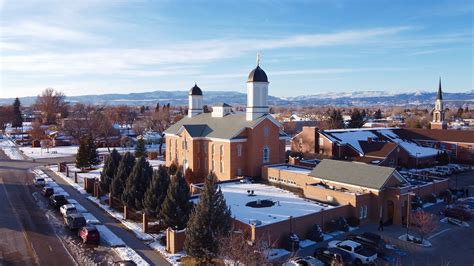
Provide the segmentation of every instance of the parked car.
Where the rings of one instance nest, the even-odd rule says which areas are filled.
[[[54,189],[52,187],[48,187],[46,186],[41,190],[41,194],[45,197],[49,197],[54,194]]]
[[[68,204],[68,202],[64,195],[60,194],[55,194],[51,195],[48,202],[49,202],[50,206],[51,206],[56,209],[59,209],[62,205],[67,204]]]
[[[346,219],[342,217],[339,217],[341,218],[331,220],[328,225],[329,231],[341,231],[348,232],[349,230],[349,226]]]
[[[124,260],[120,261],[116,261],[111,265],[116,266],[133,266],[137,265],[134,261],[128,260]]]
[[[46,182],[44,178],[43,177],[35,176],[33,180],[34,185],[37,186],[45,186],[46,184]]]
[[[64,217],[72,213],[77,213],[77,210],[74,204],[65,204],[60,207],[60,212],[62,215]]]
[[[307,257],[293,259],[283,264],[283,266],[291,266],[295,265],[300,266],[324,266],[324,263],[321,261],[311,256],[305,256]]]
[[[465,209],[453,207],[449,207],[451,208],[446,208],[443,212],[443,214],[447,217],[455,218],[460,220],[462,221],[466,221],[471,220],[472,217],[471,212]]]
[[[363,235],[351,234],[346,237],[346,239],[354,241],[361,244],[364,247],[374,251],[378,254],[381,255],[386,255],[388,251],[386,248],[385,243],[384,243],[380,241],[374,241],[371,239],[364,237]]]
[[[63,218],[64,219],[65,225],[71,230],[79,229],[87,225],[86,220],[82,214],[76,213],[72,213]]]
[[[83,242],[84,243],[88,243],[99,244],[100,242],[100,234],[96,227],[93,225],[86,225],[80,229],[78,234],[81,238]]]
[[[374,251],[366,248],[361,245],[361,244],[351,240],[345,240],[341,241],[333,241],[329,242],[328,247],[336,248],[344,250],[351,254],[351,255],[354,259],[354,264],[359,265],[368,264],[374,262],[377,258],[377,253]]]
[[[317,248],[314,253],[314,256],[321,261],[327,265],[351,265],[354,261],[354,260],[350,253],[346,252],[345,250],[334,248]]]

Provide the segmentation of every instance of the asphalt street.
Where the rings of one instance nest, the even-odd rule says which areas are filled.
[[[77,264],[53,229],[44,213],[36,204],[32,194],[35,190],[32,183],[32,175],[27,171],[31,167],[50,162],[50,160],[44,160],[34,163],[30,161],[19,161],[11,160],[0,150],[0,265],[73,265]]]

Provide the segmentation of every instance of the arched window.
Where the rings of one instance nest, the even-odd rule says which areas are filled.
[[[239,144],[237,146],[237,154],[240,158],[242,155],[242,146],[243,145]]]
[[[215,145],[213,144],[212,143],[211,148],[212,156],[214,156],[215,152]]]
[[[263,163],[268,163],[269,161],[270,151],[268,147],[266,145],[263,149]]]
[[[215,160],[213,159],[212,158],[211,171],[214,171],[215,167]]]
[[[224,161],[221,160],[220,163],[220,172],[223,173],[224,173]]]
[[[220,147],[220,156],[223,157],[224,153],[224,147],[222,144]]]

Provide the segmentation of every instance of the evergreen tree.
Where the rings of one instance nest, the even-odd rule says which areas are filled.
[[[111,188],[112,197],[121,198],[126,182],[126,181],[132,170],[134,166],[135,162],[135,158],[130,152],[126,152],[124,156],[123,155],[118,166],[117,172],[112,181]]]
[[[357,109],[358,108],[354,109],[351,115],[351,119],[349,123],[349,128],[361,128],[365,123],[365,118],[363,114]]]
[[[123,201],[126,206],[138,210],[143,210],[143,198],[153,174],[153,170],[149,163],[144,157],[140,157],[133,167],[132,171],[128,177],[126,183],[122,196]]]
[[[21,110],[21,104],[19,98],[15,98],[13,105],[13,110],[12,123],[12,127],[22,127],[22,123],[23,121]]]
[[[113,179],[117,172],[119,164],[121,159],[121,155],[118,153],[116,149],[113,149],[112,151],[106,159],[104,163],[104,167],[103,170],[100,175],[100,183],[101,191],[104,193],[109,193],[110,191],[110,187]]]
[[[204,188],[198,203],[192,212],[187,226],[185,244],[185,251],[192,257],[209,262],[214,257],[218,254],[219,248],[219,238],[223,236],[227,236],[230,232],[232,221],[230,208],[228,208],[222,192],[215,183],[216,177],[212,172],[206,179]]]
[[[328,123],[329,128],[332,129],[337,129],[344,128],[344,123],[342,115],[340,110],[333,109],[330,113]]]
[[[179,170],[176,175],[171,178],[171,182],[168,188],[166,196],[161,207],[159,216],[160,222],[166,228],[170,227],[174,229],[180,230],[185,228],[188,221],[190,212],[192,207],[192,203],[190,201],[190,193],[188,185],[185,180],[181,172]]]
[[[145,145],[145,141],[142,135],[137,138],[137,144],[135,150],[135,157],[139,158],[140,157],[146,157],[147,155],[147,153]]]
[[[87,167],[89,166],[88,161],[88,156],[87,143],[85,138],[82,138],[80,141],[80,145],[78,151],[76,155],[76,168],[78,168],[82,170]]]
[[[96,165],[100,164],[99,153],[98,155],[97,147],[91,135],[89,135],[87,139],[87,144],[86,148],[87,152],[87,157],[88,167],[96,166]]]
[[[146,213],[152,217],[156,217],[159,213],[161,209],[161,206],[167,194],[167,190],[170,182],[170,178],[166,168],[160,165],[159,169],[154,171],[153,174],[152,180],[145,193],[143,204]]]
[[[380,109],[378,109],[374,114],[374,119],[382,119],[382,113]]]

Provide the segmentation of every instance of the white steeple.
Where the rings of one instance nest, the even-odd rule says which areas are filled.
[[[203,113],[203,97],[201,89],[195,83],[195,86],[190,89],[188,95],[189,106],[188,113],[188,117],[193,117],[202,113]]]
[[[260,53],[257,56],[257,67],[250,72],[248,77],[247,84],[247,97],[246,120],[251,121],[256,119],[264,115],[268,114],[269,110],[267,102],[268,94],[268,88],[269,82],[266,73],[259,67],[260,59]]]

